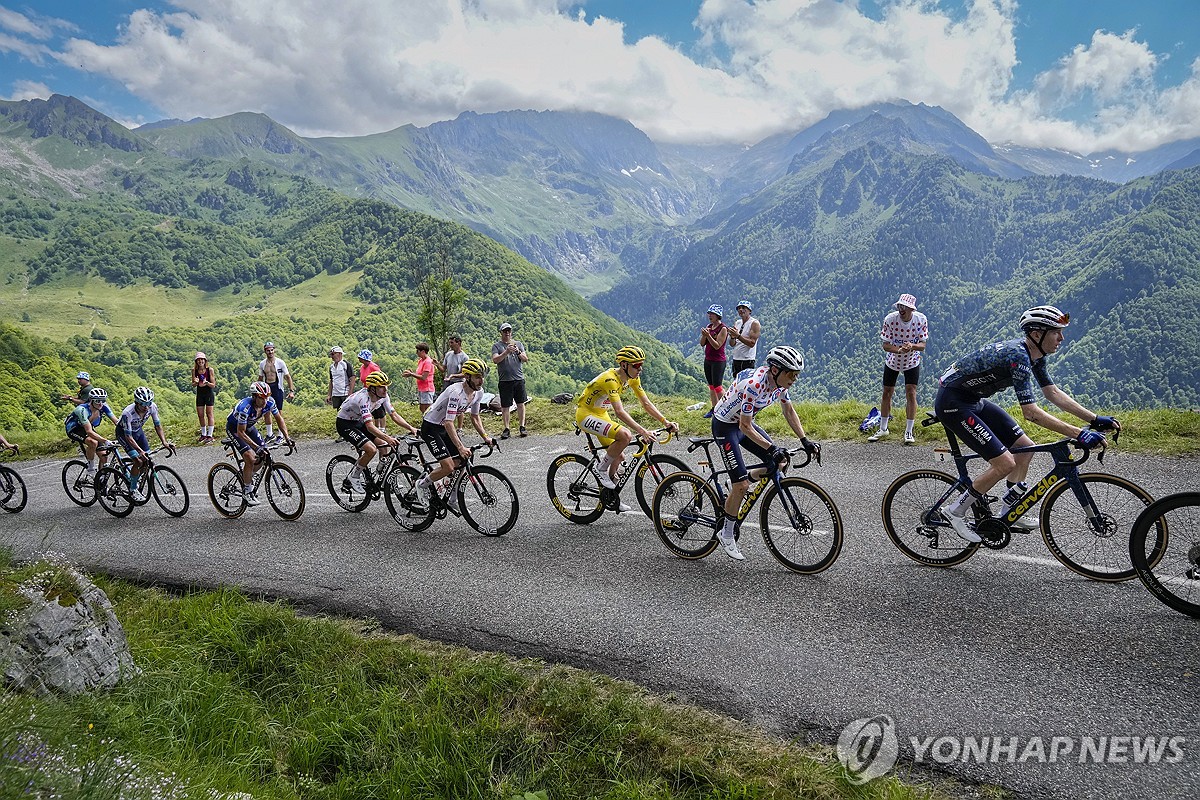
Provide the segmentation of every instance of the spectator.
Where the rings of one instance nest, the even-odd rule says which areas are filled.
[[[710,394],[710,410],[704,415],[706,419],[712,417],[713,409],[723,394],[723,378],[726,365],[726,355],[725,348],[728,341],[728,330],[722,321],[723,308],[718,304],[711,304],[707,313],[709,324],[700,329],[700,342],[704,347],[704,371]]]
[[[512,404],[516,403],[520,437],[527,436],[525,406],[528,398],[526,393],[523,366],[529,359],[523,343],[512,339],[512,325],[506,322],[500,326],[500,341],[494,344],[492,350],[492,362],[497,365],[498,385],[504,427],[500,439],[507,439],[510,435],[510,411]]]
[[[215,369],[209,364],[205,352],[196,352],[194,359],[191,381],[196,390],[196,411],[200,427],[199,444],[208,444],[214,442],[215,422],[214,410],[215,402]]]
[[[88,402],[89,400],[92,387],[90,375],[87,371],[80,371],[76,377],[78,387],[75,394],[66,394],[60,395],[60,399],[69,402],[72,406],[77,406]]]
[[[284,399],[283,383],[286,383],[287,389],[286,399],[293,400],[295,396],[295,390],[292,377],[284,361],[275,355],[275,345],[271,342],[265,342],[263,349],[265,358],[259,363],[258,380],[266,383],[270,390],[271,397],[279,414],[267,415],[266,433],[269,440],[274,436],[273,424],[275,416],[281,416]]]
[[[757,342],[761,335],[761,327],[759,321],[751,316],[752,306],[749,300],[742,299],[736,307],[739,318],[733,327],[727,329],[731,344],[730,349],[732,381],[736,379],[743,370],[756,368],[756,358]]]
[[[461,369],[463,363],[468,359],[468,355],[462,350],[461,336],[454,334],[449,337],[448,343],[450,349],[446,352],[442,363],[436,367],[444,376],[444,387],[450,386],[463,380]],[[455,417],[455,428],[461,430],[463,420],[466,415],[460,414]]]
[[[429,355],[429,345],[424,342],[420,342],[415,345],[417,359],[416,370],[404,370],[402,376],[416,379],[419,407],[422,414],[434,403],[434,380],[435,366]]]
[[[916,393],[922,355],[929,335],[926,316],[916,311],[916,298],[910,294],[901,294],[892,311],[885,316],[880,334],[883,349],[886,353],[880,409],[880,429],[867,440],[873,443],[889,435],[888,427],[893,393],[900,373],[904,375],[906,402],[906,427],[904,437],[905,444],[916,444],[913,432],[917,407],[917,397]]]
[[[334,346],[329,353],[331,360],[326,402],[331,405],[335,410],[339,410],[342,404],[348,396],[354,393],[355,378],[354,371],[349,362],[344,359],[344,349],[339,346]]]
[[[359,361],[359,384],[364,387],[367,385],[365,381],[367,375],[380,370],[377,364],[373,363],[373,355],[371,351],[367,349],[363,349],[358,352],[357,357]]]

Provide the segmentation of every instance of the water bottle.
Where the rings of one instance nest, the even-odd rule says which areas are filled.
[[[1002,515],[1008,512],[1028,490],[1028,486],[1023,480],[1011,486],[1001,500]]]
[[[701,409],[705,405],[704,402],[697,402],[686,407],[686,411],[695,411]]]

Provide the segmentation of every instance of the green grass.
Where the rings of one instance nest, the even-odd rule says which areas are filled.
[[[0,786],[40,786],[38,795],[71,798],[117,797],[114,786],[126,786],[122,797],[217,797],[242,791],[256,798],[501,798],[540,796],[547,798],[943,798],[942,789],[904,785],[894,777],[850,787],[830,750],[782,740],[752,727],[606,677],[532,660],[516,660],[379,632],[370,623],[299,617],[284,605],[253,602],[231,590],[177,596],[99,578],[125,628],[139,673],[111,691],[77,698],[38,699],[11,693],[0,696]],[[80,775],[93,784],[88,790],[69,786]],[[13,570],[6,555],[0,558],[0,574]]]

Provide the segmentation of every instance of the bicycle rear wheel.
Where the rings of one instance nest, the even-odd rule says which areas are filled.
[[[416,468],[406,465],[393,469],[384,488],[384,499],[389,512],[395,521],[404,529],[411,532],[419,532],[429,528],[435,517],[432,504],[420,504],[417,500],[414,486],[422,474]]]
[[[683,471],[690,471],[686,463],[673,456],[662,454],[651,454],[647,459],[643,460],[635,476],[635,491],[639,504],[647,516],[652,518],[652,509],[651,505],[654,492],[659,484],[671,473]]]
[[[678,557],[691,560],[705,557],[717,547],[717,532],[724,523],[725,514],[716,493],[701,476],[690,472],[677,472],[667,476],[656,490],[652,500],[652,517],[657,535],[666,547]]]
[[[810,481],[797,477],[782,478],[778,491],[773,485],[764,497],[760,517],[763,539],[773,556],[792,571],[803,574],[816,574],[826,569],[835,562],[843,545],[843,528],[840,514],[832,498],[820,487]]]
[[[459,508],[470,526],[485,536],[500,536],[512,529],[519,515],[519,502],[513,483],[502,473],[493,467],[481,465],[472,468],[472,474],[459,482],[458,491]]]
[[[164,512],[173,517],[183,517],[190,507],[190,498],[180,476],[175,471],[168,467],[155,466],[149,481],[149,488],[153,495],[156,502]]]
[[[77,505],[85,507],[92,505],[96,500],[96,495],[94,483],[94,474],[89,481],[87,474],[87,463],[82,460],[76,459],[67,462],[62,469],[62,485],[69,499]]]
[[[555,458],[547,472],[547,490],[553,506],[567,520],[576,524],[588,524],[600,518],[605,510],[600,498],[600,485],[594,472],[588,468],[591,459],[569,452]]]
[[[1153,498],[1139,486],[1121,477],[1099,473],[1085,473],[1078,476],[1099,515],[1092,518],[1072,492],[1068,481],[1063,480],[1050,487],[1044,499],[1041,514],[1041,525],[1044,541],[1054,557],[1073,571],[1090,579],[1103,582],[1119,582],[1132,579],[1136,574],[1130,559],[1129,534],[1139,514],[1153,502]]]
[[[9,513],[18,513],[25,507],[27,500],[27,491],[23,480],[17,472],[6,466],[0,466],[0,508]]]
[[[223,516],[227,518],[236,518],[245,512],[247,506],[240,472],[234,467],[225,463],[218,463],[210,470],[207,481],[209,497],[215,509]]]
[[[1144,585],[1161,602],[1178,612],[1200,619],[1200,492],[1187,492],[1167,496],[1151,504],[1136,519],[1130,539],[1130,554],[1133,567]]]
[[[135,506],[126,476],[122,473],[110,467],[107,467],[98,471],[95,477],[95,486],[97,499],[105,511],[118,518],[129,516]]]
[[[297,473],[289,465],[278,463],[271,463],[263,480],[268,501],[277,514],[282,518],[289,521],[297,519],[302,515],[305,505],[304,489]]]
[[[350,472],[357,466],[357,458],[344,454],[340,454],[333,457],[327,465],[325,475],[327,487],[331,496],[339,506],[348,511],[355,512],[360,512],[367,508],[371,499],[369,491],[365,493],[355,492],[349,479]],[[366,481],[365,474],[361,478]]]
[[[900,475],[885,492],[882,503],[882,515],[885,529],[893,544],[908,557],[922,564],[941,567],[957,565],[969,559],[979,548],[981,544],[968,542],[958,537],[937,507],[940,500],[957,481],[951,476],[938,470],[920,469]],[[980,512],[975,510],[977,521]]]

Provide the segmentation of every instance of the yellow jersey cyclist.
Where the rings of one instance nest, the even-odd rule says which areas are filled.
[[[669,430],[677,432],[678,426],[669,420],[655,407],[642,387],[640,379],[646,358],[645,352],[637,346],[627,346],[620,349],[615,356],[617,366],[599,374],[587,385],[577,402],[576,424],[596,437],[606,447],[598,468],[600,484],[610,489],[617,488],[616,474],[623,457],[623,450],[634,440],[630,428],[646,441],[653,441],[653,434],[634,420],[622,405],[621,396],[627,388],[632,389],[646,412]],[[618,422],[613,420],[609,412],[617,417]]]
[[[162,447],[169,447],[154,399],[153,391],[146,386],[135,388],[133,403],[125,407],[117,423],[116,438],[130,457],[135,462],[130,470],[129,480],[132,499],[139,503],[146,499],[137,488],[138,478],[147,469],[150,446],[144,430],[145,423],[149,420],[154,428]]]
[[[91,483],[97,471],[97,450],[100,446],[109,444],[107,440],[96,431],[97,426],[107,417],[116,427],[118,419],[107,404],[108,395],[106,390],[92,386],[85,401],[76,406],[64,421],[66,435],[82,447],[87,462],[85,483]],[[99,467],[104,467],[109,453],[105,450],[99,454]]]
[[[258,462],[259,454],[265,452],[266,445],[256,428],[256,424],[260,418],[266,417],[278,424],[281,433],[287,443],[292,444],[283,417],[272,396],[271,387],[264,381],[256,381],[251,384],[248,396],[238,402],[226,420],[226,433],[243,458],[242,475],[245,498],[248,505],[255,506],[261,503],[251,490],[254,470]]]
[[[437,467],[420,478],[414,485],[418,500],[427,507],[431,497],[433,484],[452,473],[455,467],[455,456],[466,460],[470,459],[472,453],[459,436],[455,421],[461,414],[469,413],[473,427],[485,442],[494,447],[495,439],[489,436],[482,423],[480,414],[482,394],[481,389],[488,366],[478,358],[469,358],[461,367],[462,381],[447,386],[423,416],[420,434],[428,446],[433,457],[439,462]],[[457,512],[457,494],[450,493],[448,503]]]
[[[417,429],[405,420],[391,404],[388,392],[390,377],[379,369],[365,376],[365,385],[343,401],[337,412],[335,423],[337,433],[357,448],[359,455],[358,461],[348,476],[352,490],[360,494],[366,492],[366,483],[363,474],[381,447],[399,447],[399,440],[389,435],[375,424],[375,412],[380,411],[410,433],[417,434]]]
[[[744,560],[734,536],[736,517],[749,486],[750,476],[743,459],[742,448],[748,450],[773,468],[784,463],[787,458],[786,451],[773,443],[770,436],[753,420],[756,414],[778,401],[785,419],[809,455],[820,452],[820,445],[809,440],[791,402],[789,390],[804,367],[804,359],[799,351],[789,346],[776,346],[767,354],[766,364],[751,371],[744,371],[714,407],[711,424],[712,434],[721,452],[725,469],[729,471],[731,487],[724,505],[725,519],[718,538],[726,554],[736,560]]]
[[[1035,444],[1010,414],[986,398],[1008,387],[1013,388],[1025,420],[1077,440],[1085,449],[1104,444],[1105,437],[1096,431],[1120,430],[1120,423],[1113,417],[1101,416],[1087,409],[1054,385],[1047,372],[1045,358],[1060,348],[1070,316],[1051,305],[1032,307],[1022,314],[1019,323],[1025,338],[994,343],[958,360],[941,376],[933,409],[944,426],[955,433],[970,449],[984,456],[989,468],[972,480],[972,487],[947,507],[948,520],[958,536],[973,543],[982,539],[965,518],[968,510],[1004,477],[1019,490],[1005,496],[1000,517],[1006,514],[1024,492],[1024,481],[1033,453],[1012,454],[1008,448],[1031,446]],[[1036,404],[1033,383],[1037,383],[1045,399],[1096,429],[1083,429],[1058,419]]]

